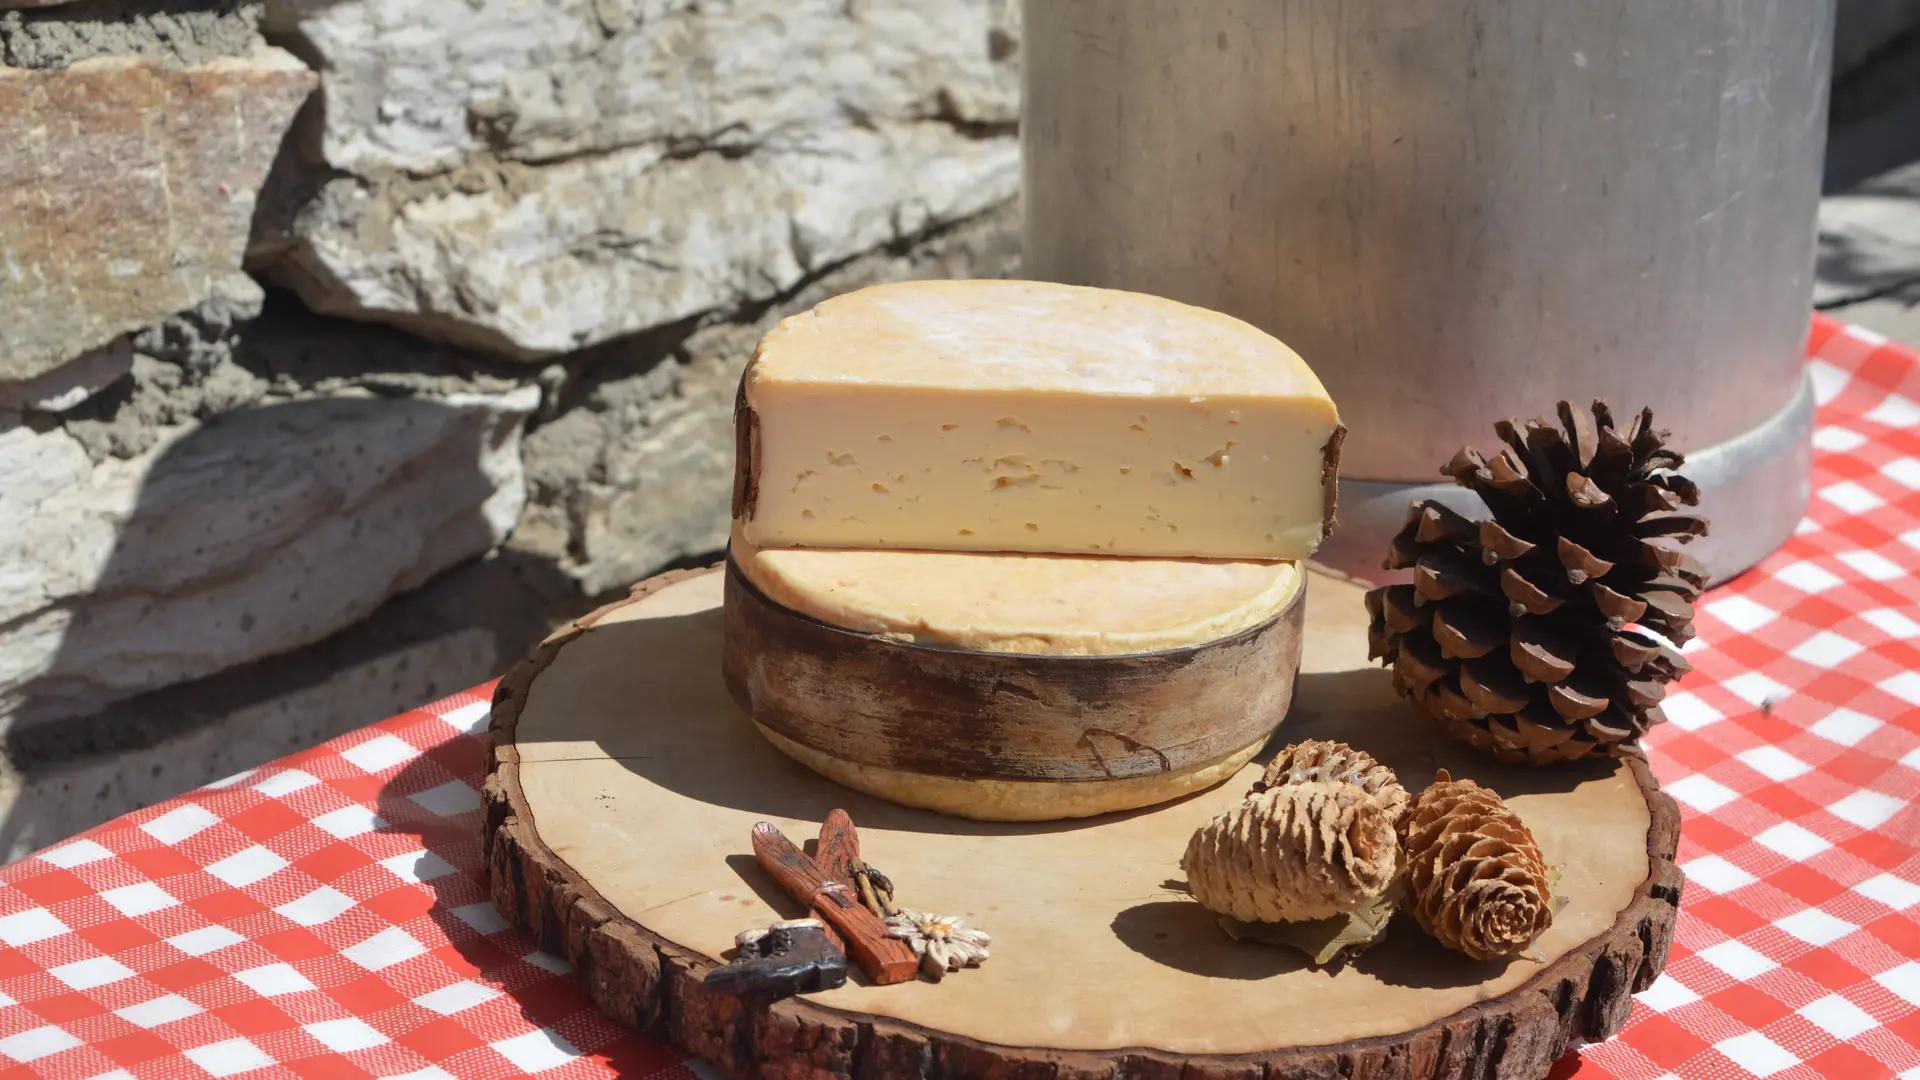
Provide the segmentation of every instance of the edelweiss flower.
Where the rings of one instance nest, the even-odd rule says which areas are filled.
[[[990,935],[978,929],[969,927],[959,918],[901,909],[885,921],[889,935],[905,941],[919,959],[922,971],[935,981],[939,981],[947,972],[968,966],[976,966],[989,956]]]

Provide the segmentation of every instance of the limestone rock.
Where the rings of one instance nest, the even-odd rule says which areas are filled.
[[[119,337],[106,345],[34,377],[18,383],[0,382],[0,410],[65,413],[131,372],[135,361],[132,343],[127,337]]]
[[[92,57],[143,57],[174,69],[206,64],[223,57],[248,57],[266,43],[259,33],[261,7],[257,0],[141,0],[137,4],[122,0],[0,0],[0,66],[39,69],[62,68]],[[6,11],[10,7],[25,7],[25,11]]]
[[[1849,74],[1901,37],[1920,27],[1920,0],[1839,0],[1837,6],[1832,65],[1836,77]]]
[[[264,700],[250,702],[157,744],[120,747],[45,770],[0,768],[0,865],[71,835],[192,788],[230,778],[245,784],[248,770],[481,681],[514,657],[495,657],[485,632],[467,629],[371,658],[311,683],[288,682],[272,686]]]
[[[1920,215],[1913,210],[1920,195],[1920,164],[1909,164],[1873,178],[1848,191],[1822,198],[1820,205],[1814,305],[1831,308],[1887,295],[1920,283]]]
[[[145,59],[94,58],[52,71],[0,67],[0,310],[34,316],[0,320],[0,383],[26,380],[209,298],[216,284],[239,271],[256,196],[293,115],[316,83],[313,74],[284,50],[265,48],[244,59],[228,58],[173,71]]]
[[[388,597],[413,588],[444,568],[493,548],[509,533],[524,501],[520,454],[520,424],[539,402],[532,387],[500,393],[390,399],[357,392],[300,401],[273,400],[199,424],[167,428],[157,445],[133,458],[94,460],[73,434],[15,426],[0,435],[0,519],[14,524],[0,533],[0,724],[23,724],[81,715],[115,699],[192,679],[306,644],[362,619]]]
[[[310,154],[331,171],[310,169],[290,220],[267,222],[253,256],[318,311],[380,320],[520,359],[557,354],[779,293],[838,261],[985,210],[1011,197],[1017,185],[1016,5],[1010,0],[732,0],[561,0],[533,7],[515,0],[283,0],[269,5],[268,28],[301,35],[324,64],[327,107]]]
[[[129,698],[82,720],[13,730],[0,747],[0,863],[191,788],[225,778],[492,678],[529,652],[549,631],[595,606],[548,565],[504,554],[463,563],[321,642],[180,685]],[[462,718],[484,729],[485,709]]]

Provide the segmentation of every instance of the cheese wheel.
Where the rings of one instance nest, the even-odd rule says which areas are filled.
[[[732,555],[749,581],[775,603],[832,625],[920,644],[988,652],[1078,656],[1121,655],[1196,645],[1224,638],[1271,620],[1294,598],[1302,580],[1297,562],[1242,561],[863,549],[754,548],[735,524]]]
[[[1232,775],[1258,752],[1283,714],[1299,647],[1298,633],[1281,625],[1290,608],[1296,616],[1305,577],[1297,563],[918,551],[752,547],[735,527],[731,563],[762,599],[761,617],[812,622],[871,637],[873,650],[933,647],[951,659],[920,688],[896,687],[902,665],[855,662],[839,642],[833,654],[773,655],[747,644],[729,656],[739,665],[736,695],[769,741],[785,754],[838,783],[893,802],[979,820],[1026,821],[1083,817],[1150,805],[1203,790]],[[1189,739],[1211,744],[1210,754],[1163,756],[1158,771],[1063,778],[951,776],[886,762],[892,740],[904,735],[884,722],[867,737],[844,737],[871,716],[890,717],[910,700],[917,711],[908,747],[957,746],[990,731],[1010,749],[1021,747],[1030,721],[1035,739],[1069,713],[1091,731],[1114,722],[1151,741],[1163,715],[1179,717]],[[1135,684],[1154,700],[1136,712],[1120,700],[1081,698],[1071,711],[1050,684],[1005,687],[979,702],[963,697],[942,703],[916,694],[963,694],[967,684],[998,682],[1009,663],[1086,665],[1085,678],[1069,678],[1085,695],[1111,671],[1113,685]],[[1138,680],[1122,674],[1147,657],[1222,656],[1250,631],[1290,654],[1273,659],[1280,669],[1224,667],[1225,680],[1265,679],[1241,688],[1220,686],[1212,676]],[[1061,761],[1084,764],[1084,746],[1058,744]],[[777,632],[759,640],[778,649],[800,648],[795,638]],[[875,700],[870,691],[899,692],[899,702]],[[962,721],[943,725],[933,719],[951,714]]]
[[[836,297],[783,321],[763,338],[743,377],[736,417],[737,455],[734,515],[758,547],[874,548],[1274,560],[1307,558],[1332,528],[1342,427],[1334,404],[1313,371],[1287,346],[1251,325],[1216,312],[1138,293],[1022,281],[915,281],[874,286]]]

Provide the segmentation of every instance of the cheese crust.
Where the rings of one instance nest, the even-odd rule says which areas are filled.
[[[1221,759],[1177,771],[1113,780],[1059,782],[961,779],[915,773],[844,761],[787,739],[757,723],[756,728],[778,750],[833,782],[896,804],[982,821],[1044,821],[1087,817],[1153,805],[1217,786],[1243,768],[1268,742],[1266,737]]]
[[[919,644],[986,652],[1095,656],[1127,654],[1202,645],[1266,623],[1284,610],[1301,588],[1302,576],[1297,563],[1003,553],[752,547],[736,523],[731,554],[747,580],[775,603],[833,626]]]

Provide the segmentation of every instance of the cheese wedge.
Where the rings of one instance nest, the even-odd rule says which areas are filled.
[[[789,609],[836,626],[922,644],[979,651],[1082,656],[1130,654],[1205,644],[1265,623],[1283,611],[1300,589],[1302,578],[1297,563],[1032,554],[753,547],[736,526],[731,555],[747,579],[767,597]]]
[[[763,339],[743,378],[737,410],[736,516],[754,547],[891,548],[1277,560],[1307,558],[1332,527],[1341,428],[1333,401],[1299,355],[1260,330],[1225,315],[1146,295],[1044,283],[1012,281],[927,281],[882,285],[843,295],[783,321]]]

